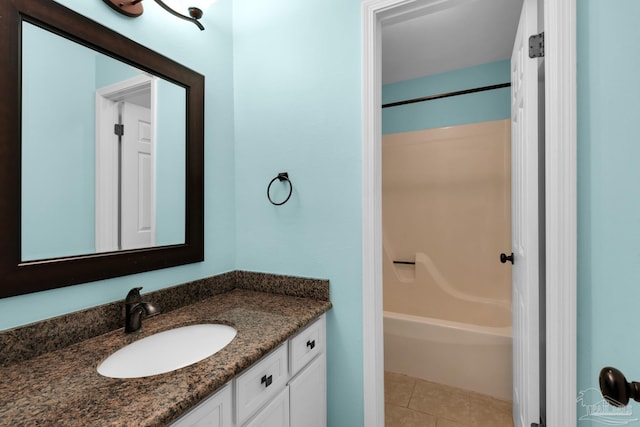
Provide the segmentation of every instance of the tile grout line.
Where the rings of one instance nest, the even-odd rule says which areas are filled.
[[[417,384],[418,379],[414,379],[412,388],[411,393],[409,399],[407,403],[407,409],[414,410],[410,408],[412,399],[413,399]]]

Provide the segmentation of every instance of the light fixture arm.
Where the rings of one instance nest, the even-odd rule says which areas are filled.
[[[177,12],[171,8],[161,0],[153,0],[165,10],[171,14],[181,19],[189,21],[195,24],[201,31],[204,30],[204,26],[198,21],[202,16],[202,11],[198,8],[194,7],[190,7],[189,10],[191,16],[186,16]]]
[[[102,0],[114,10],[120,13],[133,18],[140,16],[143,12],[142,0]],[[204,30],[204,26],[198,21],[203,15],[203,11],[197,7],[188,7],[190,17],[176,11],[161,0],[153,0],[166,11],[178,18],[194,23],[200,30]]]

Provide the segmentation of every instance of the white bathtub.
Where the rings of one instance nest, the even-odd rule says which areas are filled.
[[[480,326],[450,321],[384,311],[384,359],[385,370],[473,391],[505,400],[512,400],[512,327],[498,327]]]

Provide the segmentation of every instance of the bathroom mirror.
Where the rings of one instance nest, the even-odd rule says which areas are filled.
[[[46,0],[9,0],[0,4],[0,94],[0,169],[0,223],[3,230],[0,246],[0,297],[11,296],[204,260],[203,203],[204,77],[197,73],[122,36],[54,2]]]

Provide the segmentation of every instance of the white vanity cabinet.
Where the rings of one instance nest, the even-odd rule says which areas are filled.
[[[171,427],[326,427],[326,365],[325,342],[326,321],[324,313],[318,319],[257,362],[242,374],[173,423]]]
[[[326,371],[325,334],[326,328],[324,315],[289,340],[290,366],[291,377],[289,381],[290,413],[290,427],[326,427]]]
[[[232,382],[229,382],[222,388],[172,423],[170,427],[233,427],[232,406],[233,395],[232,392]]]
[[[258,362],[235,380],[235,405],[236,421],[239,426],[244,426],[246,421],[268,402],[276,395],[287,387],[287,382],[289,378],[288,371],[288,343],[285,342]]]
[[[246,423],[243,427],[291,427],[290,420],[289,393],[289,388],[285,387],[269,403],[256,414],[256,416]]]
[[[289,383],[289,395],[290,427],[326,427],[326,355],[323,353],[316,358],[294,378]]]
[[[246,427],[326,427],[326,393],[325,314],[317,320],[288,340],[288,348],[289,376],[284,390],[257,413],[248,423],[239,425]]]

